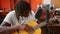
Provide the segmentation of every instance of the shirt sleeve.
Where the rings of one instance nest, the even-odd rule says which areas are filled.
[[[12,12],[9,12],[3,21],[1,25],[5,24],[5,22],[9,23],[10,25],[12,21]]]

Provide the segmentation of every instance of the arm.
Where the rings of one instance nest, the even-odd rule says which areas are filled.
[[[13,27],[9,26],[8,27],[8,23],[6,23],[1,26],[0,27],[0,33],[3,34],[9,34],[15,31],[16,30],[17,30],[16,26],[11,26]]]
[[[13,21],[12,22],[13,19],[12,18],[14,14],[12,13],[14,12],[9,12],[11,13],[8,13],[1,25],[0,30],[1,28],[0,33],[1,34],[10,34],[10,33],[15,31],[15,30],[23,28],[21,27],[25,25],[17,25],[19,26],[12,25],[12,27],[9,25],[11,25]]]
[[[24,29],[25,27],[25,25],[19,25],[15,26],[15,25],[11,27],[6,25],[9,23],[5,23],[5,24],[2,25],[4,26],[0,26],[0,34],[10,34],[15,31],[19,29]]]
[[[10,34],[13,32],[17,29],[14,29],[14,27],[1,26],[0,28],[2,28],[0,31],[0,34]],[[2,27],[3,27],[3,28]]]
[[[12,18],[12,14],[13,16],[12,12],[9,12],[2,23],[0,27],[0,33],[3,34],[7,34],[15,30],[17,29],[14,29],[14,26],[10,27],[12,26],[10,26],[12,21],[11,22]],[[10,31],[11,29],[12,31]],[[12,29],[13,29],[14,30],[12,30]]]

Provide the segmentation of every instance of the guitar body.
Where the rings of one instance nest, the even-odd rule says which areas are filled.
[[[37,25],[39,25],[34,21],[30,21],[26,24],[33,27]],[[41,29],[39,28],[35,30],[33,34],[41,34]],[[20,34],[29,34],[27,31],[23,30],[19,30]],[[16,31],[11,34],[18,34],[18,32]]]

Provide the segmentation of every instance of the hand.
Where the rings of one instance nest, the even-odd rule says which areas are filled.
[[[23,24],[21,26],[20,24],[20,29],[23,30],[24,30],[26,26],[27,25]]]
[[[24,24],[20,25],[19,23],[18,25],[14,25],[13,28],[16,29],[21,29],[21,30],[25,29],[26,25]]]
[[[33,33],[34,31],[33,27],[26,25],[26,26],[25,30],[29,33]]]

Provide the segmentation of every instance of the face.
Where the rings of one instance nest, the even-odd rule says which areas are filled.
[[[24,12],[18,11],[17,12],[18,17],[19,16],[28,17],[30,12],[30,10],[26,10],[28,11],[22,11]]]

